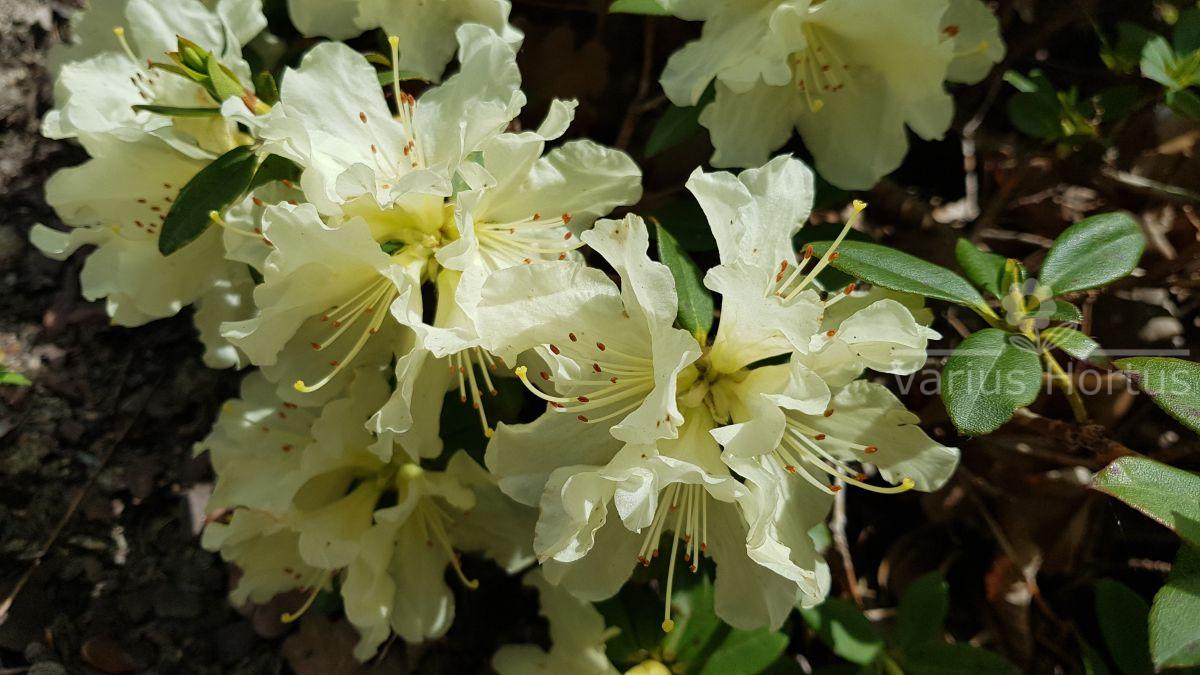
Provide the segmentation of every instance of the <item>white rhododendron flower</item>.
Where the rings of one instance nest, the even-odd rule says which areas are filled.
[[[427,0],[416,2],[409,0],[287,0],[291,19],[303,34],[324,36],[336,39],[348,39],[372,28],[381,28],[390,35],[397,36],[402,47],[398,64],[400,69],[429,81],[438,82],[446,65],[454,56],[454,36],[459,26],[469,23],[487,26],[515,48],[520,45],[524,35],[507,23],[512,4],[507,0]]]
[[[814,156],[819,173],[834,184],[851,189],[865,189],[899,166],[907,150],[906,126],[923,138],[940,138],[950,125],[954,104],[944,88],[944,81],[976,82],[1004,55],[995,17],[977,0],[920,0],[906,4],[881,0],[736,0],[728,3],[705,0],[661,0],[664,7],[681,18],[705,21],[702,37],[673,54],[661,79],[668,97],[679,106],[695,106],[711,83],[715,83],[715,99],[703,109],[700,121],[710,131],[715,151],[712,161],[715,166],[759,166],[797,130]]]
[[[551,644],[549,651],[532,644],[511,644],[502,646],[492,658],[492,667],[501,675],[554,675],[565,673],[584,675],[617,675],[618,671],[605,654],[605,642],[619,633],[619,629],[606,627],[603,616],[589,603],[573,596],[561,587],[549,583],[541,571],[535,569],[524,576],[524,584],[537,589],[541,614],[548,621]]]
[[[823,297],[814,285],[854,221],[818,260],[810,246],[798,260],[790,241],[807,219],[812,197],[813,174],[797,160],[784,157],[742,175],[696,173],[688,184],[709,217],[722,261],[704,281],[722,296],[721,321],[710,346],[675,328],[674,281],[665,267],[646,258],[648,234],[640,218],[601,222],[583,237],[621,276],[620,288],[603,275],[569,261],[512,268],[494,273],[485,285],[477,321],[486,344],[510,361],[529,349],[548,365],[532,382],[523,366],[516,371],[528,388],[548,403],[547,413],[530,425],[501,425],[488,447],[487,462],[508,495],[541,509],[534,545],[548,578],[586,599],[603,599],[620,589],[636,564],[658,557],[661,537],[671,536],[664,628],[670,630],[670,593],[679,554],[695,570],[699,558],[710,555],[717,564],[715,598],[717,615],[739,628],[779,627],[794,604],[820,603],[828,589],[828,572],[807,532],[827,515],[833,493],[845,483],[882,493],[941,487],[957,462],[957,451],[933,443],[914,425],[914,419],[882,386],[853,381],[864,369],[909,374],[924,364],[926,342],[938,335],[918,322],[902,303],[884,297],[861,308],[853,286]],[[878,487],[850,465],[871,461],[879,442],[890,449],[878,468],[897,487]],[[810,361],[845,381],[825,382]],[[789,357],[793,365],[762,365],[779,357]]]
[[[389,393],[381,369],[359,369],[345,397],[318,407],[279,400],[269,382],[256,372],[244,380],[242,397],[227,404],[212,434],[198,449],[210,451],[219,479],[209,507],[231,510],[229,519],[208,524],[203,543],[244,570],[232,596],[236,602],[264,602],[277,593],[300,588],[310,591],[309,603],[337,577],[347,616],[363,636],[354,654],[365,661],[393,631],[413,643],[443,635],[454,619],[453,595],[443,578],[448,566],[468,589],[477,585],[463,574],[457,550],[480,551],[511,572],[530,563],[531,513],[501,496],[490,475],[461,452],[453,456],[444,470],[424,470],[402,447],[389,454],[395,461],[381,461],[375,445],[386,441],[366,431],[363,420]],[[308,608],[308,603],[299,612],[283,617],[289,622]]]

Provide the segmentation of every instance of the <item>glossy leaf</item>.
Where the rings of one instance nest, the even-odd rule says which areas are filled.
[[[942,396],[952,421],[963,434],[982,435],[992,432],[1010,419],[1016,409],[1030,404],[1037,398],[1042,381],[1042,370],[1039,355],[1028,346],[1015,344],[1008,333],[997,329],[989,328],[973,334],[961,343],[947,361],[942,376]]]
[[[978,308],[987,307],[984,298],[968,281],[950,270],[888,247],[873,243],[845,240],[837,249],[838,256],[830,265],[848,274],[878,286]],[[832,242],[814,242],[814,250],[817,255],[824,255]]]
[[[1136,267],[1145,247],[1145,239],[1139,224],[1127,213],[1115,212],[1091,217],[1074,224],[1059,235],[1046,257],[1040,271],[1040,283],[1050,288],[1056,295],[1101,286],[1126,276]]]
[[[942,639],[943,625],[949,605],[948,585],[939,572],[931,572],[911,583],[900,599],[894,637],[895,643],[901,650]]]
[[[1152,398],[1156,404],[1189,429],[1200,434],[1200,363],[1176,358],[1158,357],[1135,357],[1118,360],[1116,364],[1138,385],[1139,389]]]
[[[957,242],[955,251],[957,261],[969,280],[977,286],[986,290],[998,297],[1002,295],[1001,283],[1004,273],[1006,258],[997,254],[983,251],[978,248],[968,240],[960,238]]]
[[[659,119],[648,138],[645,148],[645,157],[651,158],[670,148],[680,144],[699,134],[703,128],[698,121],[702,111],[715,97],[715,88],[710,86],[694,106],[683,107],[670,105]]]
[[[1180,549],[1166,584],[1155,596],[1149,618],[1149,643],[1153,661],[1159,669],[1200,666],[1200,551],[1185,544]]]
[[[702,345],[714,322],[714,302],[711,292],[703,285],[703,275],[693,260],[681,247],[670,232],[661,225],[656,223],[657,248],[659,260],[669,268],[675,281],[678,303],[677,321],[680,326],[695,336]]]
[[[1107,363],[1108,359],[1104,354],[1101,346],[1094,340],[1082,332],[1068,327],[1060,326],[1045,329],[1041,333],[1041,337],[1047,342],[1062,350],[1076,359],[1101,364]]]
[[[800,614],[822,641],[836,654],[842,658],[853,663],[864,665],[873,662],[883,649],[885,642],[873,625],[856,607],[845,601],[835,598],[830,598],[816,607],[801,609]]]
[[[757,675],[772,665],[783,652],[788,643],[788,638],[782,633],[762,629],[752,631],[732,630],[711,654],[700,671],[700,675]]]
[[[204,168],[183,187],[167,215],[158,242],[160,252],[166,256],[180,249],[203,234],[211,224],[210,212],[223,212],[247,191],[259,166],[259,159],[251,145],[235,147]]]
[[[679,590],[673,599],[673,617],[676,625],[672,632],[664,635],[662,642],[664,652],[675,662],[687,665],[701,662],[710,649],[710,641],[721,633],[724,625],[716,615],[713,608],[713,585],[706,575],[701,574],[698,582]]]
[[[0,367],[0,385],[21,386],[29,386],[32,382],[22,374],[5,370]]]
[[[1112,580],[1102,580],[1096,583],[1095,610],[1108,651],[1113,660],[1124,675],[1151,675],[1154,671],[1150,656],[1147,623],[1149,607],[1137,593],[1120,583]]]
[[[298,181],[301,173],[300,167],[292,161],[277,155],[268,155],[261,163],[256,171],[247,191],[252,191],[264,185],[279,181]]]
[[[1061,300],[1055,300],[1053,309],[1051,313],[1048,317],[1050,320],[1073,323],[1081,323],[1083,320],[1083,313],[1078,307],[1068,302]]]
[[[1200,548],[1200,476],[1144,457],[1122,457],[1098,473],[1093,480],[1093,487],[1122,501],[1175,532],[1184,539]]]

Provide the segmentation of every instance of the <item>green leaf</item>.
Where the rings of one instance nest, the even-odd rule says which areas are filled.
[[[1061,105],[1056,97],[1038,93],[1021,92],[1013,96],[1007,104],[1007,110],[1010,120],[1017,129],[1028,136],[1044,140],[1053,140],[1064,136],[1061,120],[1062,114]]]
[[[648,15],[666,16],[670,13],[656,0],[614,0],[609,9],[609,13],[624,13]]]
[[[1142,94],[1139,88],[1133,85],[1118,85],[1102,90],[1092,98],[1096,110],[1105,123],[1111,124],[1126,118],[1139,107],[1142,101]]]
[[[1117,37],[1115,46],[1105,52],[1102,57],[1108,67],[1113,70],[1120,73],[1128,73],[1134,70],[1139,64],[1142,52],[1147,42],[1157,37],[1155,33],[1139,25],[1124,21],[1117,24]]]
[[[158,114],[175,117],[213,117],[220,116],[221,112],[220,108],[212,107],[179,107],[156,105],[147,105],[139,104],[131,107],[137,111],[145,111]]]
[[[818,606],[799,610],[806,623],[833,652],[842,658],[853,663],[864,665],[871,663],[883,650],[884,640],[870,622],[858,609],[848,602],[835,598],[830,598]]]
[[[1094,477],[1092,487],[1118,499],[1172,530],[1182,538],[1195,546],[1200,546],[1200,498],[1200,476],[1144,457],[1122,457],[1109,465]]]
[[[938,644],[934,643],[917,647],[905,654],[904,672],[910,675],[960,675],[967,673],[974,675],[1018,675],[1019,670],[1001,656],[989,651],[964,644]]]
[[[1145,247],[1145,239],[1139,224],[1127,213],[1115,212],[1090,217],[1073,225],[1060,234],[1048,253],[1040,271],[1040,283],[1051,289],[1055,295],[1098,287],[1127,276],[1136,267]]]
[[[1184,117],[1191,119],[1200,119],[1200,96],[1194,91],[1190,89],[1168,91],[1165,98],[1166,104],[1175,112]]]
[[[990,292],[995,296],[1000,297],[1004,293],[1001,288],[1001,283],[1005,268],[1006,258],[997,254],[983,251],[978,248],[967,239],[961,238],[957,241],[955,251],[958,264],[966,274],[968,279],[977,286]]]
[[[1139,389],[1151,397],[1156,404],[1182,424],[1200,435],[1200,363],[1181,359],[1161,357],[1133,357],[1119,360],[1115,363],[1138,385]]]
[[[241,98],[245,93],[244,88],[233,73],[219,61],[215,54],[209,54],[207,61],[207,73],[211,81],[212,90],[211,92],[219,104],[230,98]]]
[[[1068,327],[1061,326],[1044,329],[1040,334],[1043,339],[1077,359],[1102,365],[1108,363],[1108,359],[1103,353],[1101,346],[1094,340],[1080,331]]]
[[[787,637],[781,633],[761,629],[753,631],[733,630],[714,650],[700,671],[701,675],[756,675],[770,667],[783,652],[788,643]]]
[[[669,268],[674,278],[678,297],[678,308],[677,321],[680,326],[695,336],[700,343],[704,344],[714,319],[714,302],[711,294],[703,283],[703,275],[695,263],[666,228],[656,223],[658,257],[660,261]]]
[[[1150,650],[1155,664],[1159,669],[1200,666],[1200,551],[1184,544],[1179,551],[1166,585],[1156,595],[1149,615],[1149,636]]]
[[[668,660],[686,665],[701,662],[710,649],[710,643],[723,629],[724,625],[715,614],[713,607],[713,585],[707,576],[702,574],[700,580],[687,588],[678,590],[673,599],[673,616],[676,625],[673,631],[663,636],[662,645]]]
[[[1172,72],[1175,61],[1175,53],[1166,39],[1160,36],[1155,36],[1144,45],[1141,56],[1140,67],[1143,76],[1171,89],[1178,87]]]
[[[695,252],[713,251],[717,249],[717,245],[702,209],[693,197],[688,193],[680,198],[647,213],[646,217],[662,223],[665,228],[669,230],[683,248],[688,251]]]
[[[943,625],[949,605],[948,586],[941,574],[935,571],[921,577],[909,585],[900,599],[894,637],[895,645],[902,650],[908,649],[925,643],[943,640]]]
[[[32,382],[23,375],[19,373],[4,370],[0,368],[0,385],[23,386],[29,386]]]
[[[294,182],[299,180],[301,168],[291,160],[277,155],[268,155],[260,164],[247,190],[249,192],[269,183],[286,180]]]
[[[237,147],[227,152],[200,171],[180,191],[165,219],[158,243],[160,252],[168,255],[182,248],[205,232],[211,223],[210,213],[224,211],[246,192],[259,166],[259,159],[251,145]]]
[[[954,425],[964,434],[979,435],[990,433],[1009,420],[1016,409],[1030,404],[1037,398],[1042,381],[1042,369],[1038,354],[1029,347],[1016,345],[1007,333],[998,329],[988,328],[971,335],[961,343],[947,361],[942,375],[942,397]]]
[[[969,282],[950,270],[888,247],[872,243],[845,240],[837,248],[838,258],[831,263],[835,268],[872,284],[899,291],[907,292],[971,307],[986,309],[987,305],[983,297]],[[832,242],[814,242],[814,250],[817,255],[824,255]]]
[[[1103,656],[1099,653],[1089,644],[1080,637],[1076,635],[1080,650],[1081,661],[1085,675],[1109,675],[1109,670]]]
[[[1172,32],[1172,43],[1176,53],[1182,55],[1188,55],[1200,49],[1200,7],[1193,7],[1181,12]]]
[[[379,83],[383,86],[391,86],[394,80],[392,70],[383,70],[377,72],[377,78]],[[417,80],[426,81],[421,75],[413,71],[399,70],[399,81],[403,82]]]
[[[1147,623],[1149,607],[1139,595],[1121,583],[1111,580],[1102,580],[1096,583],[1095,609],[1102,633],[1110,655],[1123,675],[1152,675],[1154,671],[1150,656]]]
[[[702,131],[702,127],[699,122],[699,117],[702,111],[715,97],[715,87],[710,86],[694,106],[684,107],[670,105],[653,128],[645,146],[645,157],[651,158],[670,148],[685,142]]]
[[[1055,300],[1053,310],[1047,318],[1053,321],[1058,321],[1074,323],[1081,323],[1083,320],[1083,313],[1078,307],[1068,302],[1061,300]]]
[[[644,660],[657,648],[663,635],[660,622],[663,602],[649,588],[640,584],[626,583],[617,595],[594,605],[604,618],[606,626],[617,628],[621,632],[606,642],[606,655],[623,670]]]

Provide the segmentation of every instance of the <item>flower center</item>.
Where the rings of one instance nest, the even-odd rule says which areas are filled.
[[[574,414],[581,423],[598,423],[625,415],[637,408],[655,385],[653,363],[650,358],[626,353],[599,341],[589,342],[582,333],[570,332],[566,343],[547,345],[549,352],[559,359],[572,362],[580,371],[580,376],[563,378],[559,393],[571,395],[554,395],[546,393],[531,383],[525,366],[517,367],[514,372],[530,392],[548,403],[555,412]],[[541,381],[554,382],[551,374],[546,371],[539,371]]]
[[[827,485],[820,482],[808,471],[799,467],[807,465],[833,478],[869,491],[884,494],[898,494],[912,489],[916,483],[910,478],[905,477],[899,485],[887,487],[875,486],[865,482],[867,476],[851,467],[847,462],[840,459],[822,445],[835,443],[842,447],[868,455],[875,454],[880,449],[872,445],[862,445],[831,437],[804,423],[792,414],[788,414],[784,433],[780,444],[772,454],[786,471],[805,480],[821,491],[830,495],[842,489],[838,484]],[[836,412],[832,408],[823,413],[827,418]]]
[[[793,55],[793,69],[796,87],[802,92],[812,113],[818,112],[826,105],[821,95],[829,95],[842,90],[850,80],[849,73],[851,67],[841,56],[826,30],[807,21],[802,28],[807,44],[806,49]]]
[[[328,326],[325,337],[310,344],[313,351],[324,352],[336,344],[350,342],[350,346],[340,358],[328,360],[330,370],[318,382],[307,384],[301,380],[296,380],[295,389],[303,393],[310,393],[318,390],[327,384],[357,356],[376,333],[390,314],[387,308],[399,293],[390,278],[377,274],[342,304],[331,306],[320,318],[320,322]]]
[[[481,256],[492,271],[522,264],[529,264],[536,260],[566,260],[568,252],[579,248],[584,244],[566,228],[572,217],[568,212],[556,218],[543,218],[539,212],[525,219],[506,223],[480,222],[475,224],[475,232]]]

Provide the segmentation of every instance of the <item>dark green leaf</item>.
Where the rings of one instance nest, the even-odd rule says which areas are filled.
[[[1200,49],[1200,7],[1192,7],[1181,12],[1172,32],[1172,41],[1175,52],[1182,56],[1186,56]]]
[[[277,155],[268,155],[260,164],[247,190],[252,191],[262,186],[273,182],[287,180],[293,182],[299,180],[301,170],[299,166],[292,161]]]
[[[1143,50],[1147,42],[1156,37],[1155,33],[1139,25],[1128,22],[1120,22],[1117,26],[1117,38],[1115,47],[1104,55],[1105,63],[1112,69],[1121,73],[1128,73],[1134,70],[1139,64]]]
[[[623,13],[666,16],[670,13],[656,0],[614,0],[609,9],[609,13]]]
[[[658,257],[660,261],[669,268],[675,281],[678,303],[677,321],[680,326],[695,336],[700,343],[704,344],[714,319],[714,303],[711,292],[703,285],[703,275],[693,260],[683,249],[667,229],[656,223]]]
[[[961,238],[957,241],[955,251],[957,261],[969,280],[977,286],[986,290],[998,297],[1004,294],[1001,286],[1006,260],[1003,256],[981,250],[966,239]]]
[[[1010,120],[1016,128],[1026,135],[1043,140],[1052,140],[1065,136],[1061,121],[1062,114],[1061,105],[1057,98],[1039,93],[1022,93],[1015,94],[1008,102],[1007,109]]]
[[[155,105],[139,105],[132,106],[134,110],[151,112],[152,113],[175,117],[216,117],[221,115],[221,108],[209,107],[178,107]]]
[[[642,584],[625,583],[618,595],[594,605],[604,618],[606,626],[618,628],[620,632],[606,643],[606,654],[622,671],[644,660],[658,647],[663,635],[661,624],[662,599]]]
[[[683,107],[670,105],[652,130],[645,147],[645,157],[651,158],[670,148],[680,144],[700,133],[702,128],[699,122],[699,117],[702,111],[715,97],[715,87],[709,86],[695,106]]]
[[[1098,473],[1093,480],[1093,487],[1122,501],[1175,532],[1186,541],[1200,547],[1200,477],[1200,476],[1144,457],[1122,457]]]
[[[1068,302],[1061,300],[1055,300],[1053,310],[1047,318],[1054,321],[1059,321],[1073,323],[1080,323],[1083,319],[1082,311],[1074,305]]]
[[[664,635],[662,641],[664,652],[671,661],[684,665],[697,664],[711,651],[711,641],[722,633],[723,623],[716,616],[713,607],[713,586],[707,575],[701,574],[699,581],[684,589],[678,589],[673,599],[673,615],[675,626],[673,631]]]
[[[1200,363],[1181,359],[1160,357],[1136,357],[1118,360],[1116,364],[1148,395],[1164,410],[1189,429],[1200,434]]]
[[[977,308],[987,308],[986,302],[982,296],[969,282],[950,270],[888,247],[871,243],[846,240],[837,249],[838,257],[831,264],[839,270],[875,285]],[[832,242],[817,242],[813,244],[816,255],[823,255]]]
[[[1181,116],[1191,119],[1200,120],[1200,96],[1192,89],[1184,89],[1167,92],[1165,101],[1170,108]]]
[[[1127,213],[1115,212],[1091,217],[1074,224],[1059,235],[1046,257],[1040,271],[1040,283],[1052,290],[1055,295],[1101,286],[1126,276],[1136,267],[1145,247],[1145,239],[1139,224]]]
[[[1042,381],[1042,369],[1038,354],[1029,346],[1014,344],[1018,338],[998,329],[989,328],[973,334],[962,342],[946,362],[942,379],[942,396],[952,421],[961,432],[970,435],[982,435],[992,432],[1010,419],[1016,409],[1031,404],[1037,397]]]
[[[788,643],[787,637],[781,633],[762,629],[753,631],[732,630],[711,654],[700,673],[702,675],[757,675],[772,665],[783,652]]]
[[[836,598],[829,598],[819,606],[799,610],[801,615],[809,626],[817,633],[818,637],[840,657],[854,663],[864,665],[873,662],[885,646],[883,639],[867,618],[855,606]]]
[[[915,648],[905,655],[904,671],[909,675],[962,675],[968,673],[972,675],[1018,675],[1018,669],[1002,657],[992,652],[964,644],[942,644],[932,643]]]
[[[658,221],[669,230],[683,248],[688,251],[694,252],[715,251],[717,245],[704,213],[696,200],[688,193],[678,199],[647,213],[645,217]]]
[[[949,606],[948,585],[939,572],[931,572],[921,577],[909,585],[900,599],[896,624],[894,640],[897,647],[904,650],[929,642],[942,641],[944,620]]]
[[[235,147],[204,168],[183,187],[167,215],[159,239],[159,250],[166,256],[180,249],[203,234],[211,223],[210,212],[223,212],[247,191],[259,165],[259,159],[251,145]]]
[[[1109,670],[1103,656],[1099,653],[1089,644],[1080,637],[1077,636],[1077,640],[1080,647],[1080,653],[1084,675],[1109,675]]]
[[[1093,99],[1096,110],[1106,124],[1110,124],[1123,120],[1139,107],[1142,101],[1142,93],[1138,87],[1131,85],[1118,85],[1101,90]]]
[[[1155,596],[1149,619],[1149,634],[1150,648],[1154,663],[1160,669],[1200,666],[1200,551],[1184,544],[1179,551],[1167,583]]]
[[[1103,353],[1101,346],[1094,340],[1080,331],[1068,327],[1060,326],[1045,329],[1041,333],[1041,337],[1051,344],[1077,359],[1102,365],[1108,363],[1108,359]]]
[[[1110,656],[1124,675],[1151,675],[1154,671],[1150,656],[1147,623],[1149,607],[1137,593],[1120,583],[1112,580],[1102,580],[1096,583],[1095,607],[1097,616]]]

